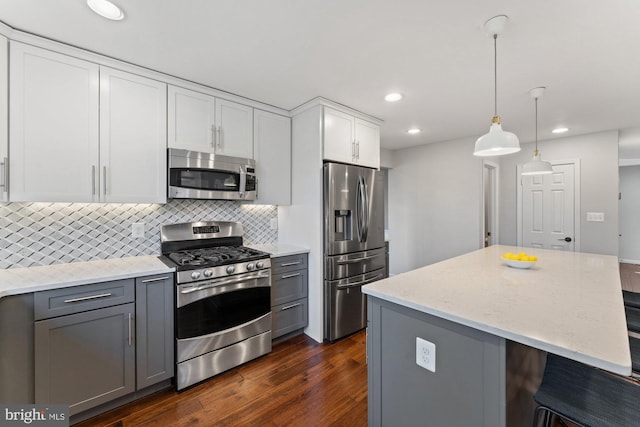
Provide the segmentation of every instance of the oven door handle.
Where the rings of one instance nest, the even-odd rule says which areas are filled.
[[[243,198],[246,190],[246,173],[241,165],[239,168],[239,175],[240,179],[239,186],[239,195],[242,199]]]
[[[191,293],[216,287],[234,284],[243,282],[248,280],[264,278],[270,278],[270,270],[261,270],[261,271],[252,273],[239,275],[232,278],[228,278],[216,279],[207,282],[203,284],[190,287],[186,287],[185,285],[181,285],[180,293],[185,295]]]

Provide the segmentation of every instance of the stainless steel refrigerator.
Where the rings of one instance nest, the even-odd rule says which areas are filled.
[[[384,234],[384,194],[382,173],[376,170],[357,166],[334,163],[324,163],[324,312],[325,316],[324,335],[325,340],[333,341],[366,327],[367,318],[366,305],[366,297],[361,291],[362,285],[384,278],[386,261]]]

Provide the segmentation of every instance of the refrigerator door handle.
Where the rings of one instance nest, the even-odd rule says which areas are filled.
[[[366,181],[362,178],[363,185],[364,207],[364,215],[363,219],[364,227],[363,238],[363,242],[367,242],[368,238],[369,220],[370,222],[369,213],[369,190]]]
[[[358,282],[346,285],[337,285],[336,288],[338,290],[350,288],[359,287],[364,285],[378,280],[384,277],[383,273],[379,273],[372,277]]]
[[[362,202],[361,198],[362,194],[361,185],[361,179],[359,176],[358,179],[355,198],[356,206],[356,222],[358,242],[362,242],[362,216],[361,212],[362,208]]]

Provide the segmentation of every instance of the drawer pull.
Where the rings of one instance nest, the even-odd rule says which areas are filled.
[[[295,261],[297,262],[293,262],[281,263],[280,266],[283,267],[291,266],[301,264],[301,261]]]
[[[128,313],[128,345],[131,346],[132,344],[132,314],[130,313]]]
[[[296,273],[284,275],[281,276],[281,279],[286,279],[299,276],[302,274],[298,272],[299,273]]]
[[[112,295],[112,293],[103,293],[105,294],[91,295],[93,296],[82,297],[65,300],[64,299],[64,303],[71,303],[89,300],[95,299],[108,297]]]
[[[297,303],[295,304],[294,304],[287,306],[281,308],[281,311],[283,311],[291,309],[301,305],[301,303]]]
[[[142,283],[149,283],[153,282],[166,280],[170,278],[167,276],[163,277],[154,278],[150,279],[142,280]]]

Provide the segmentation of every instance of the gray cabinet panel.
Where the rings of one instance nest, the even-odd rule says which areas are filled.
[[[136,279],[136,334],[137,338],[136,349],[136,388],[139,390],[174,376],[175,365],[174,360],[174,285],[173,274],[140,278]]]
[[[133,320],[135,307],[133,303],[121,305],[35,322],[35,402],[68,404],[72,415],[135,391],[135,345]]]
[[[278,337],[302,328],[306,326],[308,322],[308,310],[307,299],[305,298],[299,300],[272,307],[272,326],[272,335],[274,339]]]
[[[308,269],[301,269],[303,270],[281,273],[276,273],[272,274],[272,285],[271,302],[272,306],[278,305],[287,302],[307,297],[308,281]]]
[[[273,274],[277,274],[303,269],[307,269],[307,253],[303,254],[300,254],[281,257],[273,258],[272,261],[272,270]]]
[[[34,297],[35,311],[35,320],[39,320],[59,316],[126,303],[134,301],[134,279],[124,279],[120,280],[86,285],[57,289],[48,291],[36,292]]]

